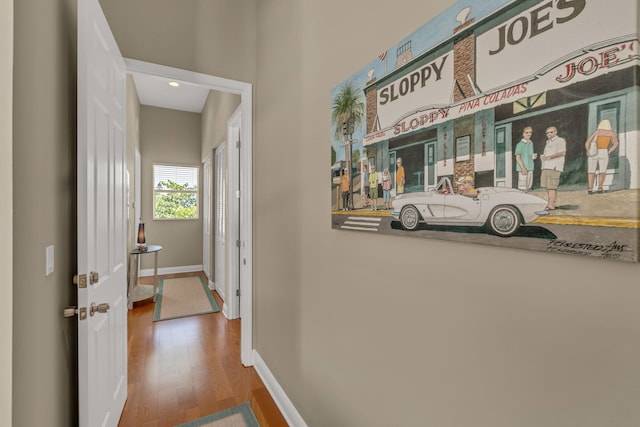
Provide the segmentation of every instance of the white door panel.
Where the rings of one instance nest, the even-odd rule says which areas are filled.
[[[79,275],[86,275],[86,287],[78,286],[78,306],[86,311],[86,315],[80,314],[78,322],[78,351],[79,419],[81,427],[117,426],[127,395],[127,361],[126,240],[127,216],[125,170],[126,162],[124,97],[125,93],[125,69],[123,60],[97,0],[83,0],[78,2],[78,117],[77,168],[78,230],[77,243]],[[91,305],[109,304],[107,312],[91,313]]]
[[[214,268],[215,272],[215,280],[216,290],[224,302],[226,302],[226,271],[225,267],[226,253],[226,221],[227,188],[226,147],[226,143],[222,143],[215,151],[215,224],[216,224],[214,233],[215,245],[215,264]]]

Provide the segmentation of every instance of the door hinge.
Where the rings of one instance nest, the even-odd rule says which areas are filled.
[[[72,317],[79,314],[79,320],[86,320],[87,316],[87,308],[85,307],[77,308],[74,306],[70,307],[68,307],[64,309],[63,314],[65,318]]]
[[[239,138],[236,142],[236,148],[240,149],[241,143]]]
[[[236,292],[236,296],[239,297],[240,295],[240,289],[237,289]]]
[[[240,240],[236,240],[236,247],[240,248],[241,242]]]
[[[86,288],[87,286],[87,278],[86,274],[82,274],[78,275],[74,275],[73,278],[73,283],[79,287],[80,288]]]

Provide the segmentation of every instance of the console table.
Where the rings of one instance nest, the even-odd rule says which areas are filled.
[[[158,253],[162,250],[162,246],[156,245],[149,245],[145,251],[137,248],[130,252],[129,268],[128,301],[128,310],[132,309],[133,303],[139,301],[150,298],[155,302],[156,298],[158,284],[157,275],[157,263]],[[144,255],[146,254],[154,254],[154,280],[153,285],[138,284],[138,271],[140,255]]]

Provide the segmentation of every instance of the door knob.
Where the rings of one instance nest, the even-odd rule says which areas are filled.
[[[102,303],[97,305],[93,302],[90,307],[90,316],[94,316],[95,312],[101,313],[105,313],[109,310],[110,306],[108,303]]]

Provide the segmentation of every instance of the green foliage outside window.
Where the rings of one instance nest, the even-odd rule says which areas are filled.
[[[171,180],[166,180],[158,183],[154,192],[154,219],[198,219],[198,205],[197,207],[198,196],[197,189],[187,184],[181,185]]]

